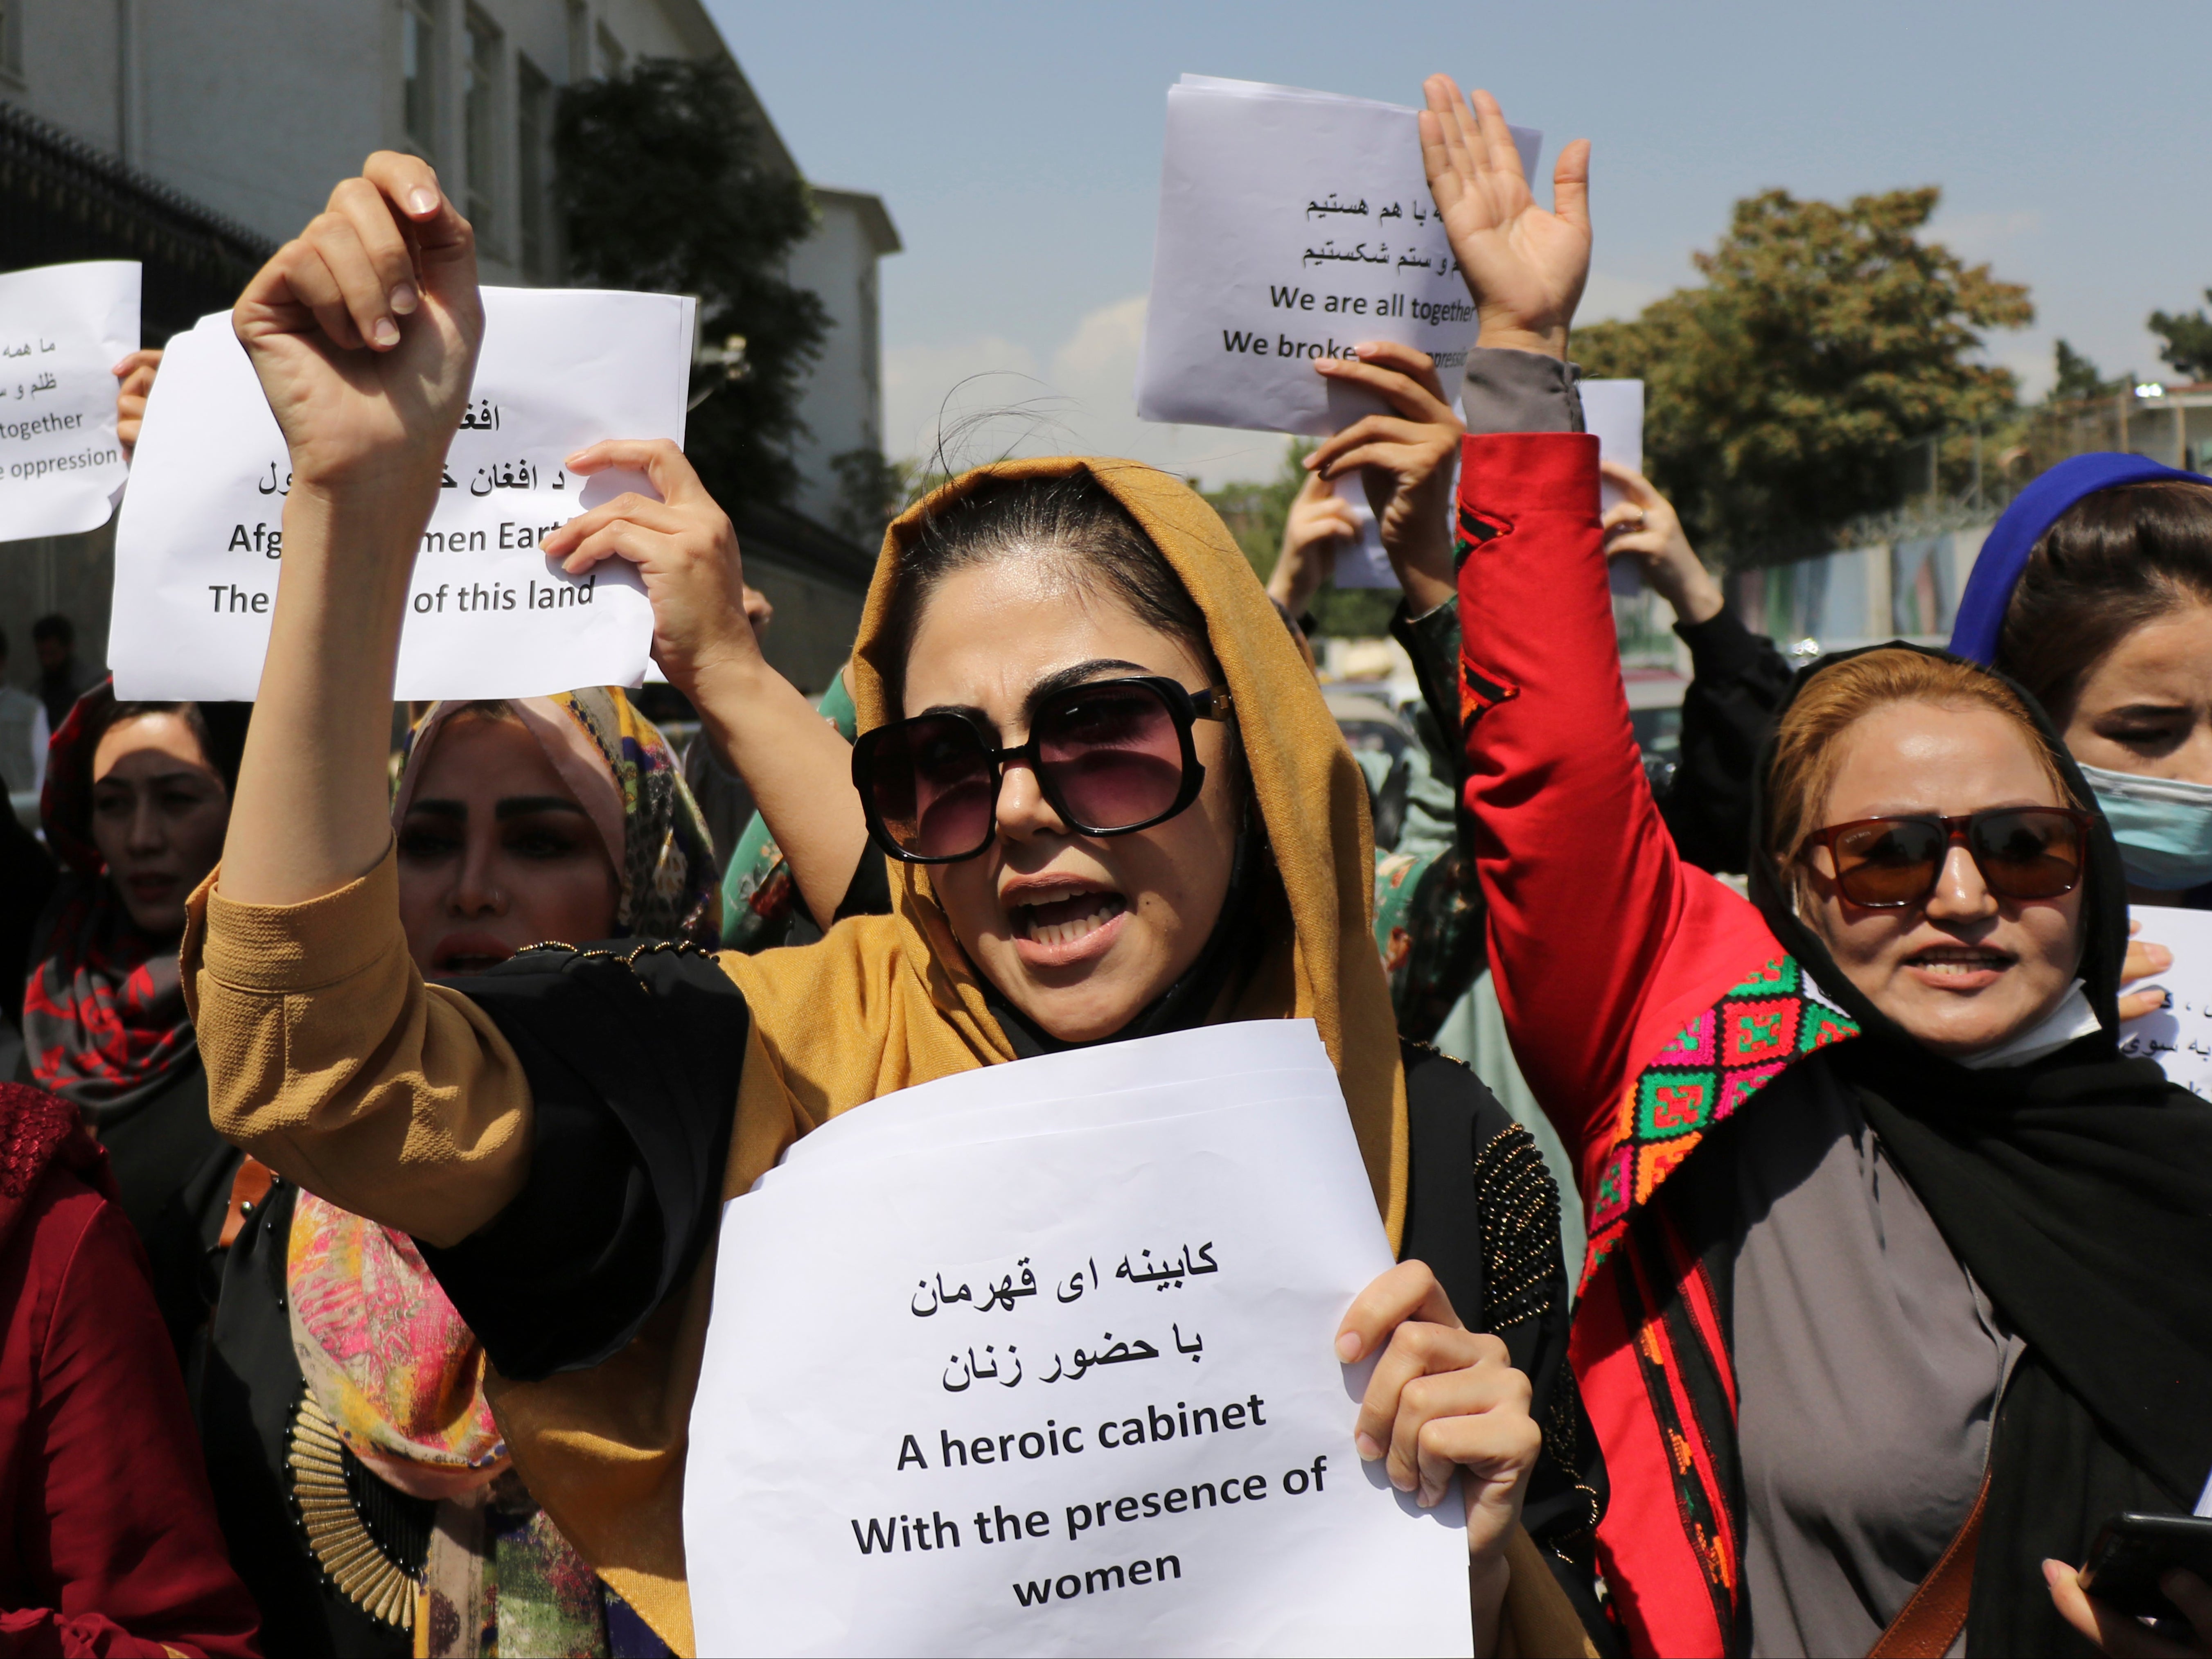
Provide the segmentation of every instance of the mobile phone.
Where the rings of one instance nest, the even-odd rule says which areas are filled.
[[[2174,1568],[2185,1569],[2212,1585],[2212,1517],[2130,1512],[2115,1516],[2100,1528],[2081,1577],[2082,1589],[2118,1610],[2136,1617],[2180,1620],[2183,1616],[2158,1587],[2160,1575]]]

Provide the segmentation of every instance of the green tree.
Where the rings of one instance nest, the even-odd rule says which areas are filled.
[[[837,501],[830,514],[830,527],[871,552],[878,548],[890,523],[910,507],[946,483],[954,476],[933,463],[914,458],[896,461],[887,460],[878,450],[862,448],[839,453],[830,462],[840,485]]]
[[[1217,509],[1262,582],[1271,576],[1279,558],[1290,507],[1308,476],[1301,463],[1316,445],[1301,439],[1290,444],[1281,468],[1273,478],[1256,483],[1232,483],[1203,495]],[[1380,636],[1385,634],[1400,595],[1396,590],[1340,589],[1326,584],[1315,595],[1309,611],[1317,635],[1356,638]]]
[[[624,75],[563,88],[555,124],[556,197],[563,221],[571,276],[586,285],[696,295],[703,337],[716,346],[695,367],[685,449],[709,489],[726,505],[787,500],[797,480],[787,445],[803,426],[796,410],[800,377],[819,349],[827,319],[818,298],[785,278],[785,257],[814,222],[810,193],[757,118],[731,64],[644,59]]]
[[[2196,380],[2212,379],[2212,322],[2201,309],[2185,313],[2171,314],[2155,310],[2148,319],[2148,329],[2163,340],[2160,356],[2178,372]],[[2212,288],[2204,291],[2207,301],[2212,301]]]
[[[1289,508],[1306,476],[1300,462],[1315,447],[1310,441],[1293,441],[1276,476],[1261,483],[1235,483],[1202,495],[1219,514],[1262,582],[1271,575],[1278,560]]]
[[[2063,337],[2056,341],[2054,356],[2056,376],[2046,401],[2056,403],[2077,402],[2113,396],[2132,385],[2132,376],[2111,380],[2105,379],[2095,364],[2084,355],[2075,352]]]
[[[906,505],[908,464],[890,462],[876,448],[864,447],[842,453],[831,459],[831,467],[839,484],[836,502],[830,516],[830,527],[857,545],[873,551],[880,544],[886,526]]]
[[[1729,230],[1713,250],[1692,256],[1705,283],[1662,297],[1632,321],[1599,324],[1577,332],[1571,353],[1590,375],[1640,377],[1646,381],[1645,460],[1656,485],[1671,498],[1702,550],[1740,561],[1823,545],[1834,526],[1895,504],[1903,447],[1949,428],[1995,420],[2014,407],[2017,386],[2009,372],[1970,362],[1984,329],[2022,326],[2033,318],[2027,291],[1920,237],[1941,194],[1933,187],[1859,197],[1842,206],[1771,191],[1737,203]]]

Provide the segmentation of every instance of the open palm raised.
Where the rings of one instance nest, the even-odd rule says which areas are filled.
[[[1587,278],[1592,243],[1588,207],[1589,141],[1578,139],[1565,147],[1554,168],[1554,211],[1536,206],[1501,109],[1491,94],[1477,89],[1472,107],[1451,77],[1437,74],[1423,84],[1428,106],[1419,118],[1425,172],[1453,249],[1480,314],[1482,344],[1535,349],[1563,356],[1570,324]]]

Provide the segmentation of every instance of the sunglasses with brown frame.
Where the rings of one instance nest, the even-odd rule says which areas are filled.
[[[1894,909],[1923,904],[1936,891],[1952,844],[1964,844],[1991,894],[2014,901],[2047,901],[2071,892],[2081,880],[2093,815],[2065,807],[2002,807],[1963,815],[1913,814],[1879,817],[1825,826],[1807,836],[1806,849],[1819,844],[1829,849],[1836,884],[1846,900],[1863,908]]]

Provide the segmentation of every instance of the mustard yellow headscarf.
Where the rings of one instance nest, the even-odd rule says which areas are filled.
[[[1087,471],[1147,532],[1194,599],[1231,692],[1250,781],[1287,902],[1265,908],[1275,920],[1229,1017],[1313,1018],[1335,1063],[1379,1211],[1395,1246],[1401,1235],[1407,1189],[1407,1130],[1402,1068],[1388,988],[1371,939],[1373,857],[1364,783],[1296,646],[1218,515],[1180,479],[1137,463],[1110,459],[1060,458],[1000,463],[962,476],[909,510],[889,528],[859,634],[854,682],[861,730],[884,723],[889,610],[902,563],[925,520],[990,479],[1053,479]],[[894,864],[895,915],[851,918],[812,946],[719,958],[753,1013],[724,1195],[744,1194],[793,1139],[838,1113],[896,1090],[1014,1058],[1014,1050],[986,1005],[984,989],[918,867]],[[676,1649],[687,1652],[692,1641],[680,1519],[685,1436],[703,1347],[714,1263],[710,1253],[684,1296],[672,1298],[628,1348],[599,1367],[525,1384],[493,1376],[487,1389],[520,1473],[568,1538]]]
[[[1209,644],[1228,684],[1253,789],[1289,905],[1289,936],[1273,936],[1231,1018],[1313,1018],[1337,1066],[1374,1193],[1395,1247],[1401,1233],[1407,1167],[1406,1110],[1395,1022],[1372,941],[1373,850],[1366,787],[1308,666],[1249,562],[1214,509],[1178,477],[1135,462],[1101,458],[1057,458],[1002,463],[968,472],[922,501],[891,525],[863,617],[854,661],[854,695],[861,732],[900,716],[884,704],[895,642],[886,635],[896,569],[924,522],[990,480],[1052,479],[1086,471],[1132,514],[1178,576],[1206,619]],[[963,964],[956,982],[963,1011],[987,1024],[981,988],[931,890],[927,867],[893,862],[891,871],[908,948],[926,947],[938,961]]]

